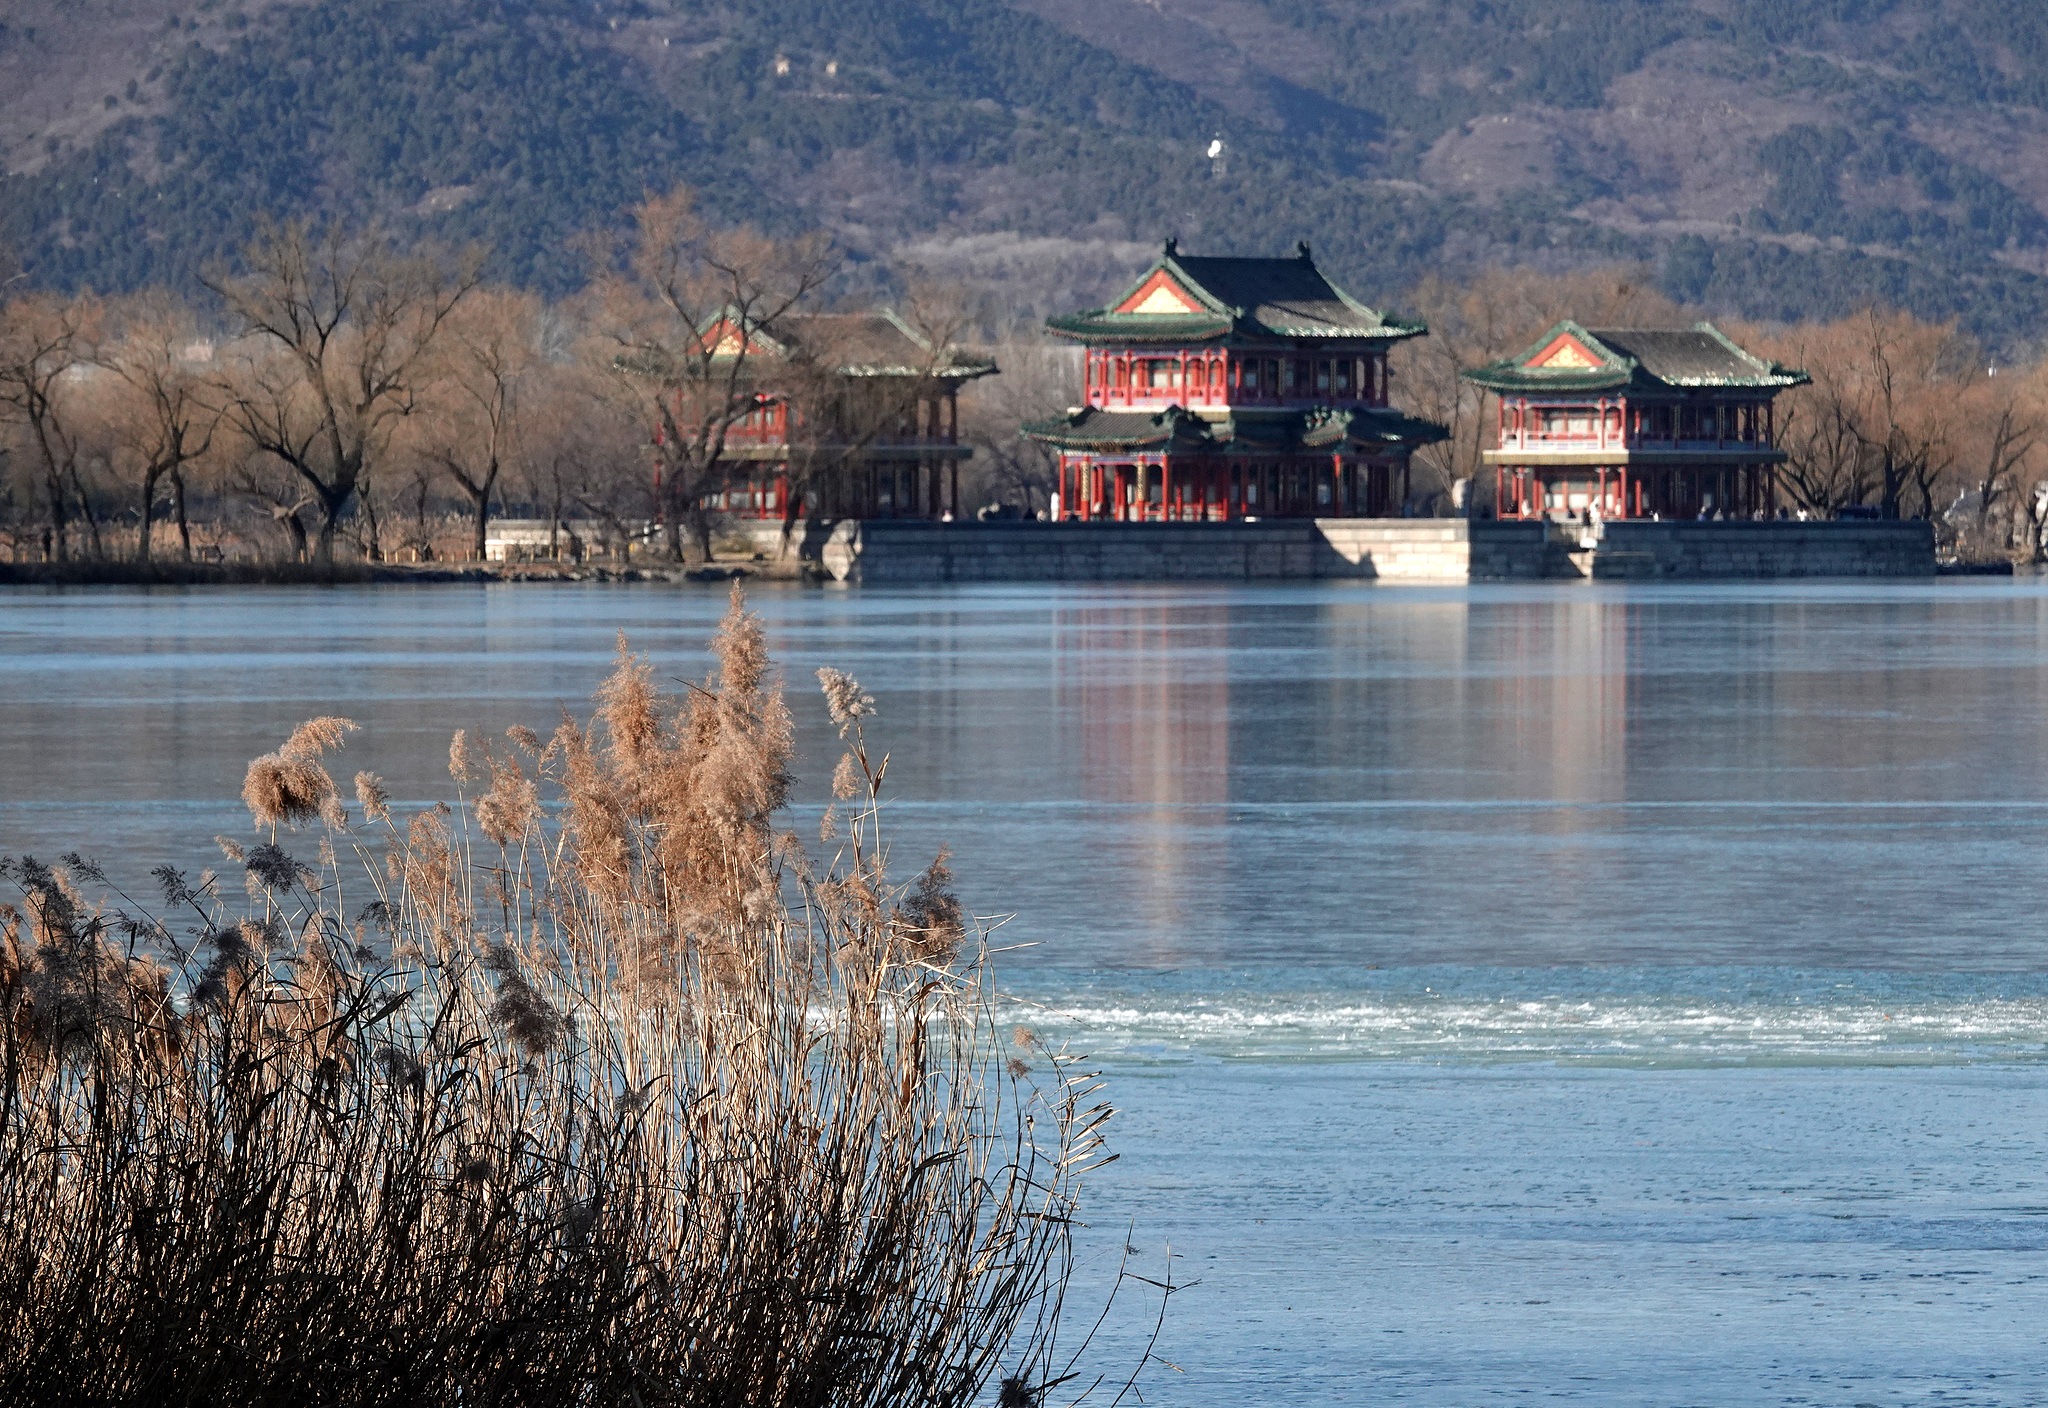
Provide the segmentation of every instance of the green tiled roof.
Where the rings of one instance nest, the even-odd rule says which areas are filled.
[[[842,375],[892,377],[929,375],[942,380],[969,380],[997,372],[996,364],[987,358],[971,356],[950,345],[934,357],[929,339],[903,320],[890,308],[861,313],[792,315],[776,325],[775,331],[784,343],[800,347],[812,341],[837,358]]]
[[[1046,326],[1054,333],[1084,341],[1140,342],[1157,341],[1178,343],[1213,340],[1228,335],[1237,324],[1229,315],[1207,313],[1171,315],[1117,313],[1097,309],[1050,317]]]
[[[1808,383],[1808,373],[1757,357],[1735,344],[1710,323],[1702,322],[1689,329],[1587,329],[1568,319],[1554,326],[1518,357],[1497,361],[1463,373],[1465,381],[1499,392],[1547,394],[1628,389],[1643,392],[1709,388],[1777,390]],[[1526,365],[1562,336],[1569,335],[1601,363],[1593,367],[1532,368]]]
[[[1316,267],[1305,243],[1293,259],[1182,256],[1175,241],[1168,240],[1160,257],[1125,292],[1106,306],[1048,318],[1049,331],[1084,342],[1211,341],[1234,335],[1254,340],[1306,338],[1393,340],[1426,334],[1425,323],[1396,318],[1362,303],[1334,284]],[[1201,312],[1154,314],[1112,312],[1163,270],[1202,306]]]
[[[1064,416],[1025,424],[1021,431],[1026,437],[1067,450],[1168,450],[1174,453],[1257,454],[1261,453],[1336,452],[1340,447],[1359,453],[1413,448],[1447,439],[1448,431],[1440,425],[1379,408],[1252,411],[1214,422],[1172,406],[1157,414],[1106,411],[1090,407],[1071,411]]]
[[[1448,429],[1439,425],[1383,407],[1309,413],[1301,434],[1302,446],[1314,449],[1333,448],[1340,444],[1365,449],[1392,446],[1412,447],[1439,442],[1449,438]]]
[[[1092,407],[1079,408],[1057,418],[1025,423],[1022,428],[1023,436],[1066,449],[1162,449],[1172,442],[1175,449],[1197,449],[1210,440],[1208,423],[1174,405],[1159,413],[1111,412]]]
[[[839,374],[850,377],[930,377],[959,383],[998,372],[995,362],[949,346],[934,354],[929,340],[889,308],[853,313],[804,313],[787,315],[770,326],[755,323],[730,306],[708,317],[698,332],[706,337],[723,322],[744,329],[757,357],[782,359],[809,346],[836,360]],[[638,352],[613,359],[620,369],[643,375],[672,375],[690,371],[689,358],[658,360],[652,353]],[[729,357],[722,354],[711,358],[714,367],[728,364]]]

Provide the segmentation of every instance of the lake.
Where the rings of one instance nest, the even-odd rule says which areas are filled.
[[[887,820],[903,875],[950,843],[964,901],[996,929],[1010,1015],[1101,1060],[1121,1111],[1092,1201],[1082,1288],[1091,1294],[1128,1243],[1131,1268],[1179,1281],[1145,1393],[1154,1403],[2029,1404],[2048,1398],[2048,865],[2048,589],[2025,580],[1874,584],[1105,586],[757,591],[800,723],[802,805],[818,803],[838,751],[812,676],[825,663],[853,671],[881,705],[870,742],[892,752]],[[700,677],[723,593],[656,584],[255,590],[7,589],[0,607],[0,853],[84,851],[136,887],[157,860],[207,864],[213,833],[246,831],[241,770],[307,716],[340,712],[364,725],[343,756],[416,804],[446,795],[449,731],[551,725],[563,706],[583,712],[622,631],[669,676]],[[1120,1313],[1104,1345],[1127,1358],[1144,1327]]]

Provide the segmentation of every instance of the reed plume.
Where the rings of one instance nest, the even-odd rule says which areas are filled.
[[[1070,1056],[1042,1050],[1042,1084],[1008,1050],[944,853],[908,887],[884,873],[875,801],[881,775],[858,731],[873,706],[849,679],[827,703],[851,731],[860,789],[837,854],[814,863],[774,824],[790,788],[791,722],[761,634],[736,592],[708,681],[677,702],[654,692],[650,667],[623,651],[591,721],[512,738],[530,766],[463,739],[450,762],[490,786],[476,801],[398,818],[373,774],[355,778],[365,831],[326,818],[331,848],[309,866],[274,838],[230,850],[242,888],[159,868],[164,915],[89,904],[77,880],[90,866],[9,862],[0,873],[21,897],[0,913],[0,1401],[272,1404],[965,1405],[999,1381],[1004,1402],[1035,1403],[1062,1371],[1052,1358],[1079,1177],[1103,1160],[1099,1084]],[[246,797],[259,830],[315,821],[336,792],[320,761],[351,726],[318,719],[252,767]]]

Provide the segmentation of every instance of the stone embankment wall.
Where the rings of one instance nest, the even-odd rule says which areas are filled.
[[[1935,575],[1935,545],[1932,525],[1926,521],[1615,522],[1604,525],[1595,547],[1570,553],[1579,574],[1605,580],[1668,579],[1679,580],[1820,577],[1906,577]]]
[[[1543,571],[1545,533],[1540,524],[1472,525],[1463,520],[1330,520],[1197,524],[1111,524],[848,522],[837,523],[816,554],[835,579],[868,583],[946,581],[1250,580],[1340,578],[1462,582],[1476,576],[1535,578]]]
[[[939,523],[871,520],[805,525],[800,550],[838,580],[867,583],[1018,581],[1367,579],[1448,582],[1552,579],[1674,579],[1932,575],[1935,566],[1930,526],[1912,523],[1611,523],[1587,546],[1577,528],[1530,522],[1323,519],[1219,524],[1151,524]]]

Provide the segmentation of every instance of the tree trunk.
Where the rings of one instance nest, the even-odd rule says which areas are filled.
[[[710,516],[708,512],[694,505],[688,511],[691,536],[703,564],[710,564],[713,560]],[[682,560],[680,552],[677,559]]]
[[[171,474],[175,518],[179,533],[183,560],[189,564],[192,558],[191,535],[187,514],[186,489],[181,470],[174,470]]]
[[[141,497],[141,511],[137,547],[137,561],[145,565],[150,564],[152,557],[152,538],[155,519],[154,510],[154,496],[161,471],[153,467],[145,471]]]
[[[296,509],[286,511],[280,516],[294,542],[295,560],[303,562],[308,559],[308,533]],[[323,519],[320,539],[325,556],[320,560],[331,562],[332,532],[332,521]]]
[[[51,545],[45,552],[46,559],[59,563],[67,560],[68,523],[62,480],[52,475],[47,486],[50,509],[50,522],[45,535]]]
[[[87,526],[91,555],[94,560],[104,560],[105,554],[97,516],[93,513],[89,497],[74,462],[70,474],[73,488],[81,508],[81,516]]]
[[[474,560],[481,562],[486,560],[489,496],[488,491],[475,497]]]
[[[45,446],[44,451],[49,517],[48,535],[51,545],[45,554],[47,559],[58,563],[65,562],[67,555],[68,521],[62,472]]]
[[[559,473],[555,473],[552,482],[553,493],[550,506],[549,549],[551,561],[561,561],[560,535],[561,527],[561,510],[563,495]]]
[[[679,563],[687,561],[682,538],[681,506],[673,501],[673,495],[665,493],[660,501],[661,527],[664,533],[668,555],[672,561]]]

